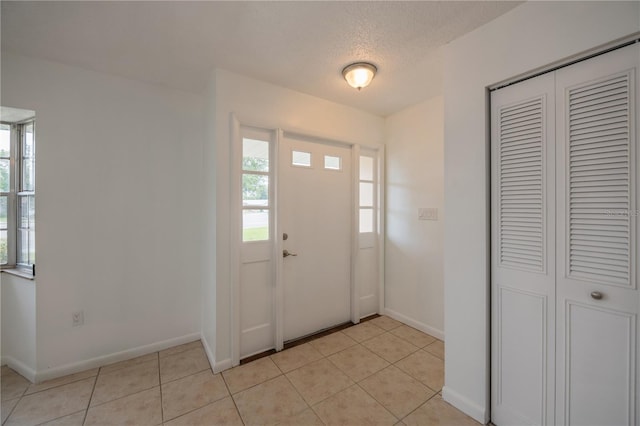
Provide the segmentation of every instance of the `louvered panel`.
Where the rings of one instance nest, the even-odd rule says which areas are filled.
[[[569,246],[568,251],[568,273],[571,278],[607,284],[629,286],[631,274],[631,223],[628,215],[623,215],[631,209],[631,175],[632,171],[630,137],[630,78],[627,73],[607,80],[589,84],[570,90],[568,94],[568,160],[569,164],[568,213]]]
[[[544,270],[544,233],[543,161],[543,97],[502,108],[499,113],[499,250],[499,265],[513,268],[540,271]]]

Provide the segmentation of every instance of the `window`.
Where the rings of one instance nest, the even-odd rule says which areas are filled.
[[[371,233],[375,231],[375,213],[374,209],[375,203],[375,177],[374,158],[367,156],[360,156],[359,185],[359,233]]]
[[[341,157],[325,155],[324,158],[324,168],[328,170],[338,170],[338,171],[342,169],[342,161]]]
[[[0,264],[5,266],[8,262],[9,253],[8,246],[8,226],[9,200],[11,196],[11,174],[10,170],[11,158],[11,126],[8,124],[0,124]]]
[[[292,166],[307,167],[311,167],[311,153],[307,152],[293,150],[292,153]]]
[[[269,240],[270,207],[269,174],[270,167],[269,163],[270,141],[249,138],[245,136],[242,140],[242,213],[242,224],[243,242],[260,241]]]
[[[0,123],[0,267],[19,267],[31,269],[35,263],[35,122],[31,120],[23,123]]]

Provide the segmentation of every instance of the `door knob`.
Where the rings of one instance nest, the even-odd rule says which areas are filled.
[[[297,256],[297,254],[295,253],[289,252],[289,251],[285,249],[284,251],[283,249],[283,257],[285,257],[285,258],[289,256]]]
[[[601,292],[597,291],[592,291],[590,295],[593,299],[597,300],[601,300],[603,298],[603,294]]]

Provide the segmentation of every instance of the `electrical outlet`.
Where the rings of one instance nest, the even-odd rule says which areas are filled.
[[[82,326],[84,323],[84,314],[83,310],[81,310],[72,313],[72,325],[73,327]]]
[[[436,208],[419,208],[418,211],[418,219],[421,220],[438,220],[438,209]]]

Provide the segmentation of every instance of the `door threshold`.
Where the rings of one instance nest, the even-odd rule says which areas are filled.
[[[284,345],[283,350],[289,349],[309,342],[351,327],[357,325],[350,321],[327,329],[319,331],[315,333],[285,342]],[[274,348],[266,351],[250,356],[240,360],[240,366],[251,362],[277,353]],[[360,320],[361,323],[380,317],[380,314],[374,314]]]

